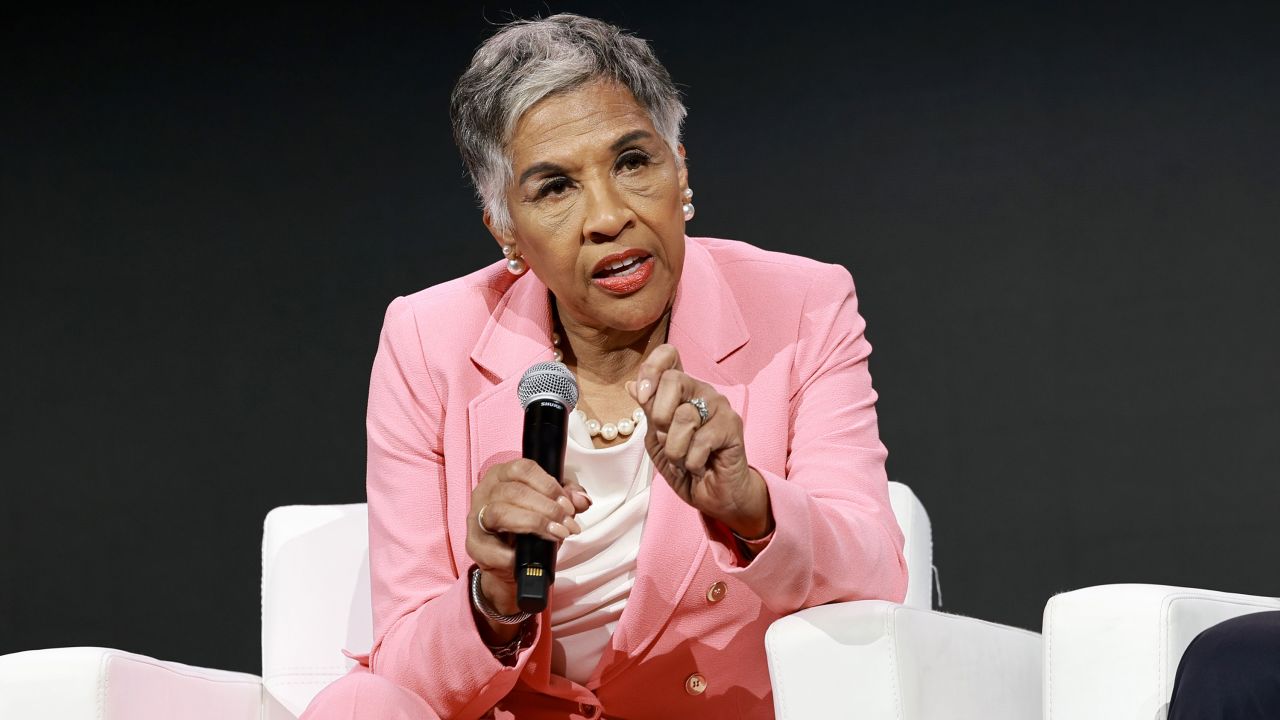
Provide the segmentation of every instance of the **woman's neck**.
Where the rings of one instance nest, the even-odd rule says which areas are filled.
[[[561,338],[560,345],[566,363],[572,367],[580,379],[595,385],[615,385],[634,378],[639,366],[652,349],[665,342],[670,318],[670,309],[651,326],[635,331],[604,330],[575,323],[572,318],[555,317]]]

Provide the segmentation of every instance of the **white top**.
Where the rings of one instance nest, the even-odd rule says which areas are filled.
[[[644,448],[645,420],[641,419],[624,443],[605,448],[595,448],[584,422],[577,413],[571,413],[565,462],[565,478],[575,478],[593,500],[590,509],[575,516],[584,531],[563,541],[558,552],[552,598],[552,672],[585,685],[609,644],[634,582],[635,568],[650,494],[653,466]]]

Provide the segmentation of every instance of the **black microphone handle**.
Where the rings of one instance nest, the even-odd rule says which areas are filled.
[[[522,457],[536,461],[541,469],[562,483],[564,459],[567,437],[568,412],[565,406],[553,400],[540,399],[530,402],[525,411],[522,444]],[[549,602],[549,590],[554,582],[556,553],[556,544],[537,535],[521,534],[516,537],[515,570],[518,608],[526,612],[541,613]]]

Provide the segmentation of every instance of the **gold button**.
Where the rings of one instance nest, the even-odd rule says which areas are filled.
[[[579,713],[588,718],[592,718],[596,717],[599,711],[599,707],[586,703],[579,703]]]
[[[727,591],[727,587],[725,583],[721,581],[717,581],[710,586],[706,594],[707,601],[713,604],[720,602],[724,597]]]
[[[707,686],[705,678],[699,673],[693,673],[685,680],[685,691],[691,695],[700,695],[706,690]]]

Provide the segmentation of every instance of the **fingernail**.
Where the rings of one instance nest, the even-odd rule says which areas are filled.
[[[568,528],[564,525],[560,523],[552,521],[547,525],[548,532],[562,540],[566,539],[571,534]]]
[[[579,534],[583,531],[580,523],[573,518],[569,518],[565,520],[565,525],[575,534]]]
[[[584,501],[589,507],[592,503],[592,500],[586,493],[579,491],[574,491],[575,499],[579,501]]]
[[[561,508],[571,517],[577,513],[576,509],[570,499],[564,496],[560,496],[557,501]]]
[[[636,398],[639,403],[644,404],[649,398],[650,393],[652,389],[652,383],[648,378],[640,381]]]

